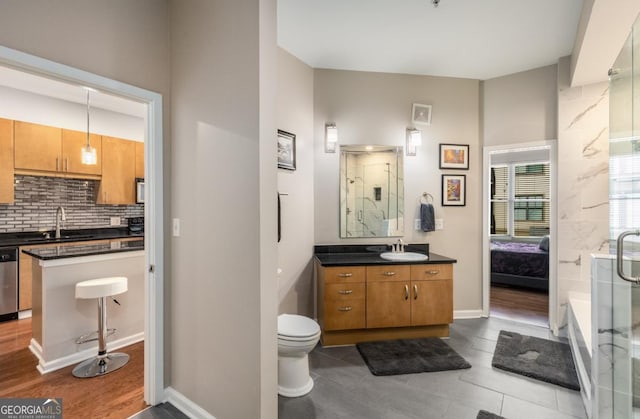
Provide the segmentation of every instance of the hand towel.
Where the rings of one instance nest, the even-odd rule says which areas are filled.
[[[424,232],[428,232],[435,231],[435,219],[434,208],[432,204],[428,203],[422,203],[420,206],[420,210],[421,230]]]

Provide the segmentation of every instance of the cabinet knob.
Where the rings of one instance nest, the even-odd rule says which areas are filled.
[[[345,307],[340,307],[339,306],[338,311],[344,312],[347,312],[352,310],[352,307],[351,306],[347,306]]]
[[[354,275],[352,273],[341,273],[336,276],[344,278],[351,277]]]
[[[408,300],[409,298],[409,286],[407,285],[405,285],[405,300]]]
[[[425,273],[431,275],[435,275],[439,273],[439,270],[428,270],[430,271],[425,271]]]
[[[417,300],[418,296],[418,289],[417,284],[414,284],[413,289],[414,287],[414,300]]]
[[[353,290],[338,290],[338,293],[341,294],[345,295],[352,294],[353,292]]]
[[[384,272],[383,275],[388,276],[392,276],[396,275],[396,273],[392,271],[387,271],[389,272]]]

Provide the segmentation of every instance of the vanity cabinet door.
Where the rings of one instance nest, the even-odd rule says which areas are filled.
[[[381,266],[367,266],[367,293],[366,328],[400,327],[409,326],[411,322],[410,297],[410,265],[385,265]]]
[[[453,268],[451,264],[427,264],[423,265],[411,265],[411,324],[415,326],[426,325],[448,324],[453,321]]]
[[[360,329],[365,328],[365,283],[335,283],[326,285],[325,296],[325,319],[324,324],[325,330],[337,330]]]

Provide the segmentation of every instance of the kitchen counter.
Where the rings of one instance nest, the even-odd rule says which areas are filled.
[[[70,244],[63,246],[56,247],[32,248],[27,250],[23,250],[24,253],[40,260],[46,260],[70,258],[75,257],[99,255],[113,253],[126,252],[144,250],[144,240],[134,240],[130,241],[115,241],[110,243],[90,244]]]
[[[82,229],[74,230],[61,230],[61,239],[53,239],[54,231],[39,232],[0,233],[0,247],[35,245],[41,244],[78,242],[96,240],[124,238],[144,238],[144,232],[135,233],[129,232],[127,227],[113,227],[109,228]],[[49,238],[45,237],[48,233]]]
[[[428,255],[428,260],[416,262],[417,261],[391,261],[381,258],[380,254],[391,250],[387,245],[320,245],[314,247],[315,258],[321,265],[326,267],[335,266],[387,265],[392,264],[400,265],[425,264],[457,263],[457,260],[445,256],[429,252],[429,244],[410,244],[405,246],[405,252],[411,252],[422,253]]]

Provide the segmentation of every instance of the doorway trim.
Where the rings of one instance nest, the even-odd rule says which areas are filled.
[[[549,268],[549,327],[555,335],[558,335],[558,305],[557,256],[558,252],[557,247],[557,140],[546,140],[542,141],[494,146],[487,146],[483,148],[483,181],[482,204],[483,211],[482,244],[482,317],[489,317],[490,310],[490,209],[491,155],[499,152],[546,148],[549,148],[550,174],[550,237]]]
[[[147,105],[147,113],[145,117],[145,227],[147,234],[145,241],[145,277],[144,376],[144,399],[147,404],[154,405],[162,402],[164,398],[164,244],[163,169],[163,139],[162,94],[137,87],[2,46],[0,46],[0,64],[19,70],[92,88],[130,99]]]

